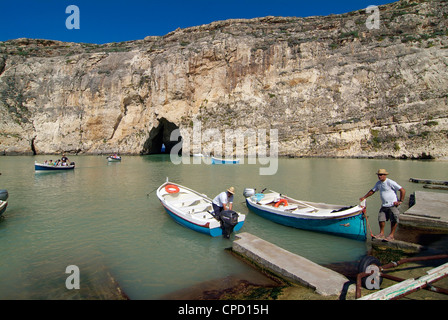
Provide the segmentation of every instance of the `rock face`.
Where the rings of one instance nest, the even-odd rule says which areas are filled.
[[[323,17],[269,17],[246,20],[230,20],[174,31],[162,37],[147,37],[142,40],[101,45],[62,42],[47,40],[17,39],[0,43],[0,152],[4,154],[25,153],[35,154],[69,152],[91,154],[115,152],[137,154],[157,152],[162,142],[170,149],[170,133],[177,128],[192,132],[194,123],[201,122],[202,128],[233,129],[278,129],[279,155],[298,156],[448,158],[448,2],[440,0],[401,1],[379,7],[379,28],[368,29],[366,22],[373,16],[365,10]]]

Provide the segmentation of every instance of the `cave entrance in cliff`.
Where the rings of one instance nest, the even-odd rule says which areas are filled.
[[[144,144],[141,154],[169,154],[175,145],[182,141],[182,139],[180,136],[178,141],[170,141],[170,137],[172,132],[178,128],[178,126],[164,118],[161,118],[157,127],[152,128],[149,134],[149,137]]]

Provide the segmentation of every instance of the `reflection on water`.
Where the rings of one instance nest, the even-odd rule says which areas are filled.
[[[209,283],[216,279],[241,278],[251,273],[250,268],[227,252],[225,248],[231,247],[232,239],[214,238],[192,231],[177,224],[166,214],[153,191],[168,178],[213,197],[230,186],[235,186],[236,192],[234,208],[248,216],[241,232],[248,232],[321,264],[333,264],[357,259],[366,253],[367,247],[363,242],[277,225],[254,214],[247,209],[242,195],[244,188],[272,189],[298,199],[320,202],[354,205],[377,181],[375,173],[378,168],[385,168],[391,173],[390,177],[404,186],[409,194],[423,186],[407,182],[410,177],[440,179],[440,172],[446,172],[447,163],[434,161],[365,160],[353,159],[280,159],[277,173],[272,176],[259,176],[259,165],[172,164],[168,155],[147,156],[123,157],[122,162],[108,162],[105,156],[69,156],[76,164],[76,170],[68,172],[34,173],[34,161],[46,160],[36,156],[0,157],[0,189],[7,189],[9,193],[9,206],[0,222],[0,299],[69,299],[77,297],[67,292],[65,268],[69,265],[78,265],[81,273],[81,286],[95,287],[92,282],[103,283],[104,274],[110,274],[131,299],[157,299],[202,283]],[[368,199],[368,213],[374,233],[378,231],[376,220],[380,197],[376,195]]]

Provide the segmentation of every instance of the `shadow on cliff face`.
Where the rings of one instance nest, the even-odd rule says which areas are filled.
[[[174,130],[179,129],[177,125],[171,122],[164,118],[160,118],[158,127],[153,127],[150,132],[149,137],[144,144],[142,149],[141,154],[156,154],[165,153],[170,154],[171,150],[182,138],[180,136],[178,141],[170,141],[171,134]],[[166,146],[163,151],[163,145]]]

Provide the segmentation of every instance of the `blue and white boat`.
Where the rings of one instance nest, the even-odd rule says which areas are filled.
[[[366,235],[365,200],[360,205],[352,206],[347,206],[318,203],[297,200],[281,194],[272,190],[268,193],[254,193],[255,190],[246,188],[245,192],[246,202],[249,209],[262,217],[277,223],[295,228],[326,233],[363,241],[366,241]]]
[[[239,164],[240,160],[241,159],[227,159],[219,158],[212,156],[211,159],[211,163],[214,164]]]
[[[72,161],[69,165],[68,163],[65,165],[57,165],[51,164],[39,163],[35,162],[35,171],[60,171],[73,170],[75,167],[75,163],[73,162]]]
[[[212,200],[205,195],[191,189],[178,184],[172,183],[168,180],[157,189],[157,196],[168,214],[178,223],[182,225],[198,232],[207,234],[214,237],[221,236],[229,237],[232,231],[239,231],[243,226],[245,219],[245,215],[231,211],[224,211],[231,214],[233,221],[230,228],[226,221],[225,217],[215,217],[212,206]]]
[[[122,160],[121,156],[114,154],[115,155],[111,155],[107,157],[108,162],[120,162]]]

